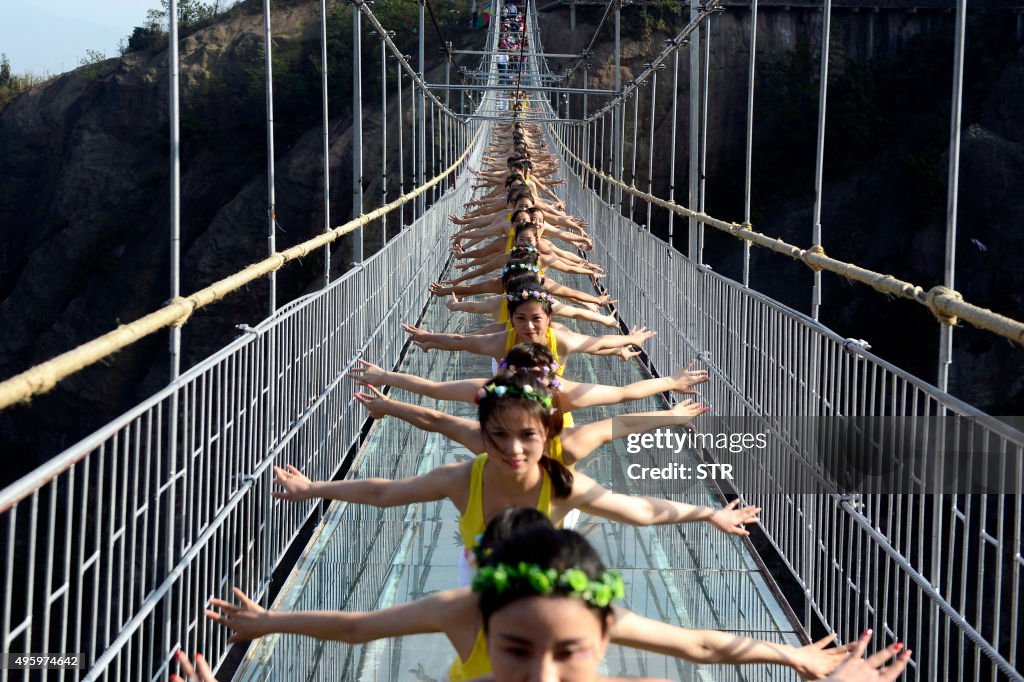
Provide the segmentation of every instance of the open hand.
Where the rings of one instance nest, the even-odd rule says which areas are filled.
[[[273,482],[281,487],[282,491],[274,491],[270,494],[275,498],[291,501],[303,501],[312,498],[312,481],[294,466],[288,465],[285,469],[275,466],[274,471],[275,477]]]
[[[706,382],[710,379],[706,370],[693,370],[689,369],[698,361],[694,358],[683,368],[679,370],[670,377],[673,383],[672,390],[679,393],[687,392],[687,389]]]
[[[408,324],[403,324],[402,327],[405,332],[409,334],[414,345],[420,348],[425,352],[427,352],[431,349],[429,343],[423,338],[432,332],[427,331]]]
[[[691,399],[687,399],[671,407],[671,410],[676,416],[691,419],[700,415],[710,410],[710,406],[704,404]]]
[[[348,373],[348,376],[361,385],[368,386],[377,386],[386,384],[386,372],[376,365],[362,359],[357,358],[357,362],[362,366],[353,367]]]
[[[645,327],[635,327],[630,330],[630,336],[634,339],[633,343],[639,345],[648,339],[657,335],[657,331],[652,331]]]
[[[832,682],[891,682],[901,676],[910,661],[912,651],[904,648],[901,643],[896,643],[864,659],[862,656],[871,638],[871,631],[867,630],[857,641],[854,648],[827,679]],[[894,662],[883,670],[881,666],[894,656],[898,656]]]
[[[186,654],[179,649],[175,654],[175,658],[179,665],[181,673],[185,675],[186,682],[217,682],[217,681],[204,657],[200,654],[196,653],[194,666]],[[172,674],[170,678],[171,682],[182,682],[182,678],[178,675]]]
[[[381,418],[389,414],[388,408],[389,398],[373,386],[367,386],[373,394],[359,393],[355,394],[356,399],[366,407],[371,416],[377,419]]]
[[[215,598],[211,599],[211,606],[219,610],[209,609],[205,611],[207,618],[233,631],[228,640],[229,644],[258,638],[269,633],[267,611],[252,600],[239,588],[235,587],[231,590],[242,606],[237,606],[229,602]]]
[[[742,536],[749,536],[750,532],[743,528],[743,524],[753,524],[758,523],[757,514],[761,511],[760,507],[749,506],[742,508],[737,508],[740,502],[738,498],[727,506],[714,512],[708,520],[711,524],[724,533]]]
[[[827,648],[836,638],[836,634],[831,634],[798,649],[795,653],[795,659],[791,664],[795,671],[805,680],[820,680],[834,671],[856,647],[856,642],[841,646]]]

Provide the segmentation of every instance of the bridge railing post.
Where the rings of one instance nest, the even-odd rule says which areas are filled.
[[[363,150],[362,90],[361,67],[361,13],[359,5],[363,0],[353,0],[353,53],[352,76],[352,115],[353,123],[352,146],[352,218],[357,218],[363,214],[363,194],[362,190],[363,168],[362,158]],[[364,261],[364,227],[358,227],[353,236],[353,263],[357,265]]]

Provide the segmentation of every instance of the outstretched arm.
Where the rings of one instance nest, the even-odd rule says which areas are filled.
[[[211,620],[232,630],[229,643],[254,639],[271,634],[279,633],[303,635],[323,640],[340,641],[352,644],[369,642],[379,639],[414,634],[444,632],[444,623],[467,597],[467,589],[440,592],[418,600],[381,610],[368,612],[322,611],[271,611],[264,609],[254,602],[238,588],[232,588],[239,605],[216,598],[210,601],[212,608],[206,611],[206,616]],[[469,594],[468,598],[475,601],[474,595]]]
[[[567,353],[593,353],[599,351],[633,345],[642,345],[645,340],[654,336],[656,332],[650,331],[645,328],[634,328],[630,334],[622,335],[618,334],[598,336],[588,336],[568,331],[559,334],[559,342],[564,345]]]
[[[375,387],[369,386],[370,393],[357,393],[356,397],[376,420],[390,415],[401,419],[424,431],[439,433],[452,440],[461,444],[472,452],[482,452],[486,447],[482,439],[478,420],[454,416],[435,410],[388,398]]]
[[[696,630],[679,627],[644,617],[622,609],[615,609],[615,618],[610,630],[611,639],[614,643],[699,663],[751,664],[756,663],[779,664],[791,667],[805,679],[816,680],[831,674],[843,661],[855,644],[825,649],[835,638],[831,635],[811,644],[801,647],[765,641],[714,630]]]
[[[588,477],[577,472],[571,502],[582,511],[611,520],[637,526],[658,525],[706,521],[724,533],[745,536],[750,534],[741,526],[746,523],[757,523],[758,507],[746,507],[738,510],[739,499],[720,509],[683,503],[654,497],[625,495],[612,492],[604,488]]]
[[[385,371],[373,364],[360,359],[361,366],[349,370],[349,375],[359,383],[368,386],[388,385],[439,400],[448,400],[466,402],[471,402],[479,389],[486,383],[486,379],[477,379],[442,382],[437,382],[410,374]]]
[[[583,320],[597,323],[609,327],[614,328],[618,326],[617,320],[614,315],[605,315],[583,308],[576,307],[568,304],[556,303],[553,306],[553,315],[559,317]]]
[[[564,382],[561,391],[562,408],[568,410],[614,404],[641,399],[668,391],[680,393],[695,393],[689,388],[708,381],[707,371],[701,370],[691,370],[695,360],[671,376],[637,381],[622,387],[598,384],[587,384],[571,382]]]
[[[451,286],[446,286],[436,282],[431,284],[429,288],[430,292],[436,296],[446,296],[453,294],[460,296],[488,293],[502,293],[502,287],[500,277],[494,277],[479,281],[471,284],[462,284]]]
[[[544,282],[544,286],[551,294],[565,298],[571,298],[580,301],[597,305],[606,305],[612,302],[606,294],[602,294],[600,297],[577,290],[556,282],[547,277]]]
[[[327,481],[312,481],[292,465],[284,469],[274,466],[275,482],[282,490],[272,492],[273,497],[290,501],[301,501],[316,498],[336,500],[379,507],[389,507],[443,499],[450,496],[454,486],[459,485],[458,470],[463,465],[448,465],[437,468],[424,475],[397,480],[377,478],[353,480]]]
[[[699,415],[707,411],[711,408],[690,400],[686,400],[667,410],[655,411],[622,415],[567,429],[562,436],[563,455],[567,466],[574,464],[588,455],[602,445],[615,439],[667,426],[676,426],[689,424]]]
[[[420,329],[407,324],[402,324],[403,329],[410,334],[414,344],[426,351],[433,349],[455,351],[464,350],[477,354],[500,358],[504,349],[505,333],[483,335],[439,334]]]

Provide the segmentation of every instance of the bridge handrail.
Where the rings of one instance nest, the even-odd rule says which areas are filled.
[[[943,325],[955,326],[961,319],[979,329],[996,334],[1019,344],[1024,344],[1024,323],[966,301],[960,293],[942,286],[935,286],[927,290],[922,287],[887,274],[881,273],[827,256],[821,245],[804,249],[754,230],[750,224],[731,223],[639,190],[633,185],[624,183],[588,164],[568,148],[560,134],[553,132],[553,136],[564,153],[586,172],[632,196],[663,208],[680,216],[692,218],[738,239],[792,258],[814,271],[826,271],[868,286],[883,294],[912,301],[926,307]]]

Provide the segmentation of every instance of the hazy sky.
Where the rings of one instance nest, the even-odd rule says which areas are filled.
[[[77,67],[87,50],[96,50],[115,57],[119,40],[128,36],[134,27],[143,23],[148,10],[159,6],[159,0],[0,0],[0,52],[6,53],[15,74],[30,71],[41,75],[45,73],[56,74]]]

